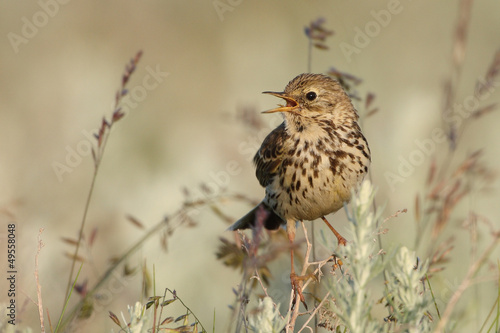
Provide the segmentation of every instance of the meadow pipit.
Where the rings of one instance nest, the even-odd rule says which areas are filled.
[[[284,99],[287,103],[264,113],[281,112],[284,118],[283,123],[271,132],[266,138],[254,158],[257,179],[266,190],[266,196],[260,204],[231,226],[230,230],[245,229],[255,224],[257,211],[261,206],[268,212],[263,225],[268,229],[277,229],[280,225],[285,224],[290,243],[295,240],[296,221],[322,219],[337,237],[339,244],[345,245],[346,241],[324,217],[338,210],[350,200],[351,190],[357,187],[366,175],[370,162],[370,150],[358,124],[358,115],[349,97],[338,82],[327,76],[319,74],[301,74],[290,81],[283,92],[263,92]],[[303,303],[304,299],[299,282],[303,278],[295,275],[293,257],[293,250],[291,250],[291,284]]]

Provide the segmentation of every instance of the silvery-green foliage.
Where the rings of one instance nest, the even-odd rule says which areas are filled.
[[[250,328],[253,332],[260,333],[279,333],[284,328],[288,318],[282,318],[279,311],[279,304],[274,308],[273,300],[269,297],[264,297],[264,299],[260,300],[257,308],[255,313],[250,316],[248,322]]]
[[[382,260],[377,256],[376,241],[378,213],[371,210],[375,191],[369,181],[364,181],[358,193],[351,199],[351,209],[347,212],[350,223],[349,241],[345,247],[340,246],[338,254],[345,262],[344,268],[345,272],[344,276],[331,282],[331,288],[335,299],[337,315],[350,332],[378,332],[382,330],[382,324],[371,317],[371,307],[372,303],[370,291],[367,284],[383,270]]]
[[[351,333],[364,332],[387,332],[388,324],[381,318],[374,318],[371,314],[372,306],[383,293],[386,301],[394,308],[394,319],[392,327],[407,332],[428,332],[431,324],[425,314],[430,299],[424,291],[422,281],[427,271],[427,263],[415,268],[417,261],[416,255],[405,247],[400,247],[385,255],[384,261],[379,254],[377,239],[380,212],[372,210],[373,200],[375,191],[369,181],[364,181],[357,194],[353,194],[350,207],[347,212],[349,221],[349,241],[345,247],[339,247],[338,254],[344,262],[343,268],[344,274],[335,276],[330,282],[330,289],[334,297],[334,304],[331,308],[337,315],[341,322]],[[387,288],[382,287],[376,288],[375,278],[382,277],[384,268],[386,268]],[[377,292],[381,294],[371,294]]]
[[[389,272],[390,276],[387,285],[388,294],[385,296],[391,303],[395,310],[393,315],[396,320],[397,325],[404,328],[403,332],[431,332],[430,321],[426,315],[427,309],[431,302],[429,294],[425,292],[425,286],[423,282],[427,271],[428,265],[427,261],[423,264],[419,264],[415,252],[411,251],[406,247],[402,246],[391,263]]]

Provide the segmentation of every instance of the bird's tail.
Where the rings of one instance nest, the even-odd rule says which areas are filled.
[[[262,202],[254,208],[248,213],[244,216],[231,225],[227,230],[232,230],[245,229],[250,228],[256,225],[257,219],[262,218],[263,220],[263,224],[266,229],[273,230],[278,229],[280,225],[286,223],[283,219],[282,219],[269,207],[264,203]]]

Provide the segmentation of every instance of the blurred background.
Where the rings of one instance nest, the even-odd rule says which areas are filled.
[[[409,211],[388,223],[389,233],[383,237],[384,245],[404,244],[424,259],[430,254],[415,244],[415,195],[425,193],[425,182],[434,155],[439,162],[448,150],[447,142],[435,139],[426,152],[419,143],[433,138],[433,130],[445,129],[442,118],[445,83],[453,73],[452,52],[460,2],[384,1],[357,2],[337,1],[127,1],[73,1],[41,0],[37,2],[3,1],[0,5],[0,169],[0,243],[5,244],[7,223],[16,223],[18,279],[17,283],[18,327],[39,327],[34,276],[38,232],[43,228],[39,270],[44,305],[54,322],[61,311],[71,263],[66,254],[75,251],[62,237],[76,239],[93,173],[93,159],[88,150],[103,116],[110,117],[125,65],[141,49],[144,53],[130,82],[125,117],[113,127],[95,186],[84,232],[88,236],[95,227],[98,231],[92,249],[81,253],[88,259],[79,278],[92,286],[109,266],[111,257],[120,256],[145,233],[125,219],[131,214],[149,228],[179,209],[186,198],[184,189],[188,189],[191,199],[205,199],[208,195],[199,186],[204,183],[213,194],[240,193],[259,201],[265,192],[257,183],[251,159],[266,134],[279,123],[281,118],[257,113],[277,105],[276,98],[260,94],[266,90],[281,91],[293,77],[308,70],[308,41],[303,28],[319,17],[326,19],[324,26],[335,33],[325,42],[329,50],[312,50],[312,72],[325,72],[334,67],[364,80],[356,89],[362,98],[370,91],[379,111],[361,122],[372,152],[371,180],[378,188],[377,203],[385,207],[383,217],[405,208]],[[229,225],[203,206],[191,215],[197,226],[178,229],[168,241],[168,252],[162,250],[158,238],[153,237],[128,261],[131,266],[155,267],[156,293],[161,295],[166,287],[174,289],[207,327],[212,327],[214,312],[216,331],[223,331],[229,326],[230,312],[227,306],[234,303],[233,289],[240,281],[240,273],[223,265],[215,256],[220,237],[233,238],[225,230]],[[500,1],[473,2],[462,70],[456,81],[456,103],[464,103],[474,92],[476,81],[484,76],[500,46]],[[453,214],[439,243],[451,236],[456,238],[451,260],[435,283],[447,290],[439,297],[444,305],[460,282],[472,261],[470,234],[463,223],[468,211],[478,212],[498,227],[498,179],[488,182],[488,192],[475,190]],[[498,170],[499,114],[497,110],[467,123],[453,162],[458,162],[477,149],[483,149],[482,160],[490,169]],[[108,317],[108,311],[124,312],[141,297],[141,273],[129,278],[117,278],[115,288],[91,317],[77,324],[81,331],[109,331],[117,328]],[[478,286],[466,295],[472,301],[460,303],[456,311],[466,313],[467,327],[477,331],[496,295]],[[289,258],[284,254],[273,267],[274,287],[289,292]],[[229,200],[217,206],[235,220],[247,212],[251,206]],[[500,102],[499,80],[479,106]],[[481,251],[492,237],[479,225],[477,246]],[[258,130],[242,119],[241,114],[253,114],[263,124]],[[346,215],[342,210],[332,219],[340,231],[346,228]],[[356,105],[362,117],[366,112],[362,102]],[[6,262],[5,248],[2,244],[1,266]],[[6,286],[2,277],[0,291]]]

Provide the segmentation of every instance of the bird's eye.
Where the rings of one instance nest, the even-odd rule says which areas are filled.
[[[306,98],[310,101],[314,101],[312,100],[316,99],[317,95],[316,93],[311,91],[312,92],[308,92],[306,95]]]

